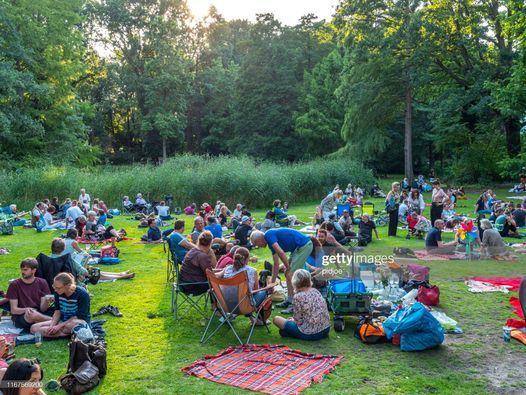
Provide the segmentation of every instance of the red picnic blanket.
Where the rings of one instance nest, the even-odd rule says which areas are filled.
[[[78,237],[76,242],[83,244],[108,244],[113,242],[117,242],[125,240],[133,240],[133,238],[126,237],[122,237],[121,240],[117,240],[116,238],[112,238],[104,240],[97,241],[97,240],[84,239],[80,237]]]
[[[475,277],[470,277],[470,279],[477,281],[489,283],[496,286],[508,286],[509,291],[518,291],[520,286],[521,278],[519,277],[489,277],[477,276]]]
[[[313,383],[319,382],[339,364],[344,357],[325,355],[317,355],[294,350],[282,345],[267,345],[249,344],[235,347],[230,347],[214,356],[208,356],[182,369],[184,373],[216,382],[263,393],[277,395],[299,394]]]

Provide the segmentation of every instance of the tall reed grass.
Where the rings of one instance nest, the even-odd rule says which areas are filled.
[[[247,157],[214,157],[190,155],[182,155],[170,159],[159,166],[144,165],[99,167],[91,169],[79,169],[72,167],[53,167],[29,169],[0,173],[0,198],[2,205],[14,202],[25,208],[30,208],[36,201],[57,196],[61,202],[65,197],[78,198],[80,188],[85,188],[92,198],[99,197],[112,207],[120,207],[122,196],[127,195],[133,198],[140,191],[147,199],[158,201],[169,193],[174,195],[174,205],[182,207],[193,202],[200,204],[205,201],[214,204],[216,200],[224,201],[230,206],[240,201],[250,207],[270,207],[273,200],[278,198],[292,202],[302,202],[320,199],[338,183],[343,188],[350,182],[364,186],[372,184],[372,172],[353,160],[347,159],[320,159],[308,162],[294,163],[257,162]]]

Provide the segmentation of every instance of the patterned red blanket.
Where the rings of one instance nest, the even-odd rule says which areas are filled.
[[[344,357],[336,356],[311,354],[291,349],[283,345],[266,345],[251,344],[227,348],[215,356],[208,356],[182,369],[184,373],[216,382],[263,393],[277,395],[299,394],[313,383],[319,382],[339,364]]]

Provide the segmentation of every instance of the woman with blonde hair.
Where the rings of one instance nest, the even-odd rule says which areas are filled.
[[[284,337],[292,337],[304,340],[318,340],[328,337],[330,329],[330,323],[329,314],[326,301],[322,296],[319,291],[312,287],[311,275],[307,270],[299,269],[294,272],[292,279],[292,284],[295,294],[293,298],[293,318],[287,319],[277,315],[274,319],[274,323],[280,330],[280,335]]]

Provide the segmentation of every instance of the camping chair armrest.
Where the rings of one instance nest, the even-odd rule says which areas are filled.
[[[267,284],[267,286],[262,288],[254,289],[256,290],[251,291],[251,294],[254,294],[261,291],[268,290],[274,287],[279,284],[276,282],[274,283]]]

